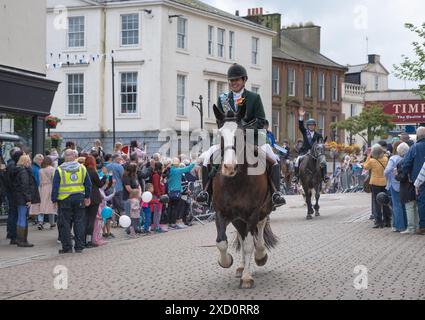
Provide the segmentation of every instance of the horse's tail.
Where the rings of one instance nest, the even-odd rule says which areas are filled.
[[[276,236],[272,231],[269,220],[267,222],[264,231],[264,237],[265,245],[268,250],[270,250],[275,247],[278,242],[278,240]]]

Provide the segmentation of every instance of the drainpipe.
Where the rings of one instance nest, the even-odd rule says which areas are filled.
[[[105,84],[106,78],[105,80],[106,66],[106,57],[103,59],[101,59],[99,79],[99,98],[100,96],[99,103],[99,129],[101,133],[102,138],[105,137],[106,130],[105,117]],[[101,24],[100,41],[101,53],[106,53],[106,8],[103,8]]]

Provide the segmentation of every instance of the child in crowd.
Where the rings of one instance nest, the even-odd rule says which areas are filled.
[[[152,182],[154,191],[153,194],[153,199],[151,205],[151,213],[152,211],[154,216],[153,223],[153,228],[155,232],[159,233],[168,231],[167,229],[161,228],[160,224],[163,208],[163,204],[159,200],[165,193],[165,186],[162,182],[162,178],[163,166],[161,162],[156,162],[154,167],[154,171],[152,175]]]
[[[104,187],[99,189],[100,192],[102,197],[102,201],[99,207],[99,211],[100,215],[101,215],[103,209],[107,207],[109,202],[113,200],[112,199],[115,195],[115,191],[113,187],[115,183],[115,182],[112,178],[112,174],[110,174],[109,177],[109,183],[104,186]],[[101,216],[101,219],[102,218],[100,222],[104,225],[102,227],[103,237],[106,238],[114,238],[114,236],[111,232],[111,225],[113,217],[109,217],[105,218]]]
[[[144,216],[144,220],[143,233],[148,234],[150,234],[150,228],[152,219],[151,206],[151,205],[154,200],[153,198],[151,201],[152,202],[147,203],[142,201],[142,205]],[[146,185],[146,192],[154,193],[154,188],[153,184],[149,183],[147,184]]]
[[[136,232],[139,233],[139,229],[140,213],[141,210],[140,205],[140,197],[141,197],[139,189],[134,189],[130,192],[128,201],[129,203],[130,212],[131,224],[129,231],[131,236],[134,237],[136,236]]]

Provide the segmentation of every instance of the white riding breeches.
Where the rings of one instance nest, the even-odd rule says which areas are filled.
[[[203,161],[203,166],[207,166],[210,162],[211,156],[216,152],[220,150],[220,145],[214,145],[209,148],[209,150],[205,151],[200,157]],[[266,153],[269,158],[274,159],[275,159],[276,162],[280,162],[280,160],[279,156],[274,153],[270,145],[269,144],[265,144],[260,147],[265,153]]]
[[[301,156],[298,156],[296,160],[294,165],[295,165],[296,168],[300,167],[299,166],[299,164],[300,160],[305,156],[303,155],[299,155]]]

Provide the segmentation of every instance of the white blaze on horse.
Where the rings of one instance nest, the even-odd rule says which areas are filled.
[[[242,120],[245,115],[245,107],[236,114],[232,113],[223,114],[215,105],[214,110],[217,120],[223,124],[220,130],[221,144],[219,151],[220,169],[213,181],[214,194],[213,199],[213,205],[216,212],[217,246],[220,253],[218,261],[219,265],[224,268],[230,268],[233,263],[233,258],[228,251],[228,242],[226,232],[227,227],[231,222],[237,231],[237,249],[241,250],[242,256],[241,263],[236,272],[237,276],[241,278],[240,287],[246,289],[253,288],[254,280],[252,276],[252,254],[257,266],[264,266],[268,259],[267,250],[276,246],[277,240],[270,227],[269,214],[273,211],[271,197],[273,193],[269,185],[266,169],[266,155],[263,150],[249,143],[245,143],[245,132],[242,126]],[[264,170],[256,170],[253,165],[257,160],[257,167]]]

